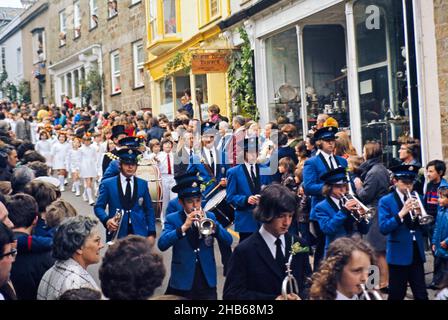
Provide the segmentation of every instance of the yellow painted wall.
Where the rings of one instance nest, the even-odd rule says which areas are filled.
[[[199,5],[201,0],[193,0],[183,1],[179,0],[181,25],[179,29],[181,31],[175,36],[182,42],[176,43],[174,47],[158,56],[152,55],[149,49],[155,45],[147,35],[147,40],[148,59],[146,63],[146,68],[151,76],[151,96],[154,116],[160,113],[161,95],[160,81],[165,77],[163,70],[166,65],[175,54],[177,52],[199,47],[202,42],[207,41],[207,45],[213,47],[213,40],[218,39],[220,32],[217,24],[231,15],[230,4],[230,0],[219,0],[220,14],[214,17],[205,23],[199,17]],[[216,104],[221,108],[221,114],[228,115],[229,96],[227,87],[226,74],[210,74],[207,76],[208,86],[208,101],[209,105]],[[193,96],[191,101],[195,102],[194,91],[194,82],[190,81]],[[146,19],[146,25],[149,26],[149,14],[147,10]],[[149,0],[146,0],[146,8],[149,8]],[[162,44],[166,39],[159,39]],[[221,46],[223,40],[219,40]],[[150,30],[148,26],[148,35]],[[197,110],[197,105],[194,109]],[[160,0],[155,1],[161,2]]]

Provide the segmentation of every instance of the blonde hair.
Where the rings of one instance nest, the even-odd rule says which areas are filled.
[[[59,226],[65,218],[77,216],[77,212],[75,208],[68,202],[62,199],[58,199],[49,205],[46,209],[46,213],[45,220],[47,225],[51,228]]]

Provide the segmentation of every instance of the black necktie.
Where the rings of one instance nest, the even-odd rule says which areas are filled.
[[[193,160],[193,150],[191,147],[189,154],[189,164],[192,164]]]
[[[214,159],[213,154],[211,149],[210,151],[210,162],[211,168],[213,172],[214,176],[216,176],[215,167]]]
[[[126,187],[125,198],[128,203],[132,202],[131,201],[132,196],[131,187],[131,178],[126,178],[127,183]]]
[[[251,176],[254,186],[256,185],[256,178],[254,169],[254,165],[252,163],[251,165]]]
[[[277,238],[275,242],[276,248],[276,255],[275,259],[278,264],[281,267],[282,271],[285,266],[285,260],[283,252],[281,245],[282,245],[280,238]]]
[[[333,170],[335,169],[333,163],[331,154],[329,158],[330,165],[330,169]]]

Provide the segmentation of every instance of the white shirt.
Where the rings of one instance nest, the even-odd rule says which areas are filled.
[[[158,153],[157,158],[159,161],[159,168],[161,173],[164,174],[168,174],[168,168],[167,153],[163,151],[162,151]],[[171,169],[171,174],[174,175],[174,157],[172,152],[169,153]]]
[[[335,300],[359,300],[359,298],[356,294],[351,298],[348,297],[344,295],[340,292],[338,290],[336,291],[337,295]]]
[[[0,293],[0,301],[5,300],[4,296]]]
[[[324,157],[329,167],[331,168],[330,159],[329,159],[331,155],[332,162],[331,160],[332,164],[333,162],[333,167],[334,169],[338,168],[339,165],[337,163],[335,159],[335,156],[331,154],[329,154],[323,151],[324,150],[319,150],[319,154],[320,152]]]
[[[331,200],[336,204],[339,209],[340,210],[341,210],[340,201],[342,199],[338,199],[334,197],[330,196]]]
[[[264,225],[262,225],[259,230],[259,232],[263,239],[267,245],[274,259],[276,258],[276,247],[275,241],[278,239],[274,236],[264,228]],[[286,236],[282,235],[278,238],[281,240],[281,244],[283,255],[286,256],[285,251],[286,244],[285,243],[285,237]]]
[[[253,171],[255,175],[256,179],[257,177],[257,173],[256,164],[249,164],[251,163],[245,162],[245,165],[249,174],[249,175],[252,179],[251,172],[251,166],[253,165]]]
[[[211,160],[210,151],[212,152],[213,158],[214,167],[212,169],[216,174],[217,155],[216,151],[214,148],[210,149],[206,147],[203,147],[203,153],[204,153],[208,164],[211,165],[212,161]]]
[[[120,179],[123,192],[123,194],[125,194],[127,185],[127,179],[121,172],[120,174]],[[132,199],[134,184],[134,176],[130,177],[131,181],[130,180],[131,190],[131,197]]]

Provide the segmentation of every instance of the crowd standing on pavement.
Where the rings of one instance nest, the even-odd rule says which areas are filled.
[[[388,169],[383,161],[383,147],[379,141],[367,141],[360,153],[351,144],[350,135],[355,133],[340,129],[336,120],[325,114],[319,115],[316,127],[302,140],[295,125],[282,118],[263,125],[239,115],[228,118],[222,115],[218,105],[209,105],[207,116],[197,117],[190,99],[189,92],[185,92],[184,104],[171,121],[166,115],[140,110],[102,112],[93,107],[65,103],[61,106],[0,101],[0,300],[76,300],[217,299],[217,263],[222,263],[225,280],[222,299],[283,300],[356,300],[371,297],[404,300],[409,284],[414,300],[428,300],[428,289],[437,290],[436,299],[448,299],[448,184],[445,178],[446,164],[434,158],[422,167],[418,140],[408,136],[400,137],[399,156]],[[91,205],[93,211],[79,214],[73,205],[60,197],[67,191]],[[424,264],[428,255],[434,256],[432,283],[426,284]],[[166,271],[161,255],[155,249],[172,251],[171,266]],[[154,297],[154,292],[166,277],[170,278],[164,296]],[[98,285],[86,268],[94,264],[100,264]],[[282,285],[284,277],[297,281],[297,290],[288,291]],[[373,284],[369,283],[369,270],[373,264],[379,272]],[[215,242],[219,249],[221,261],[215,259]],[[102,237],[99,224],[105,226],[106,234]],[[106,246],[107,250],[102,259],[100,250]],[[156,232],[158,222],[162,228],[161,235]]]

